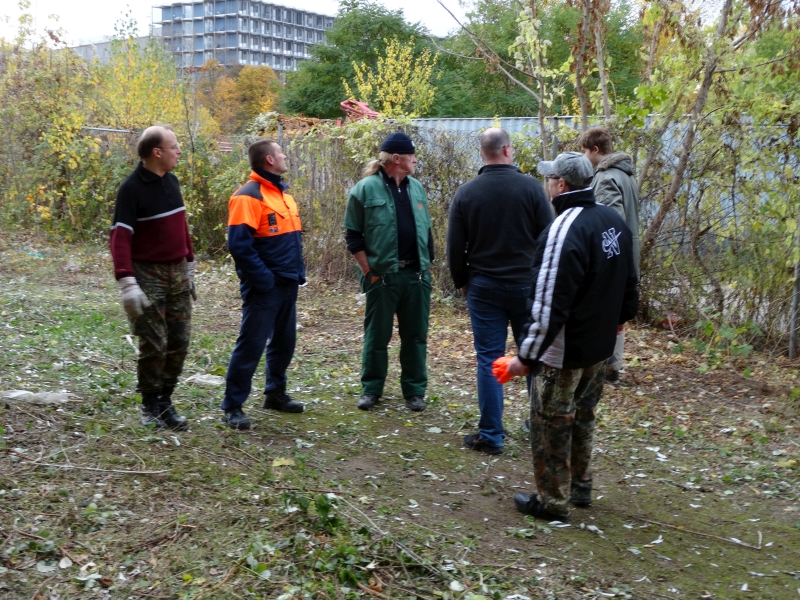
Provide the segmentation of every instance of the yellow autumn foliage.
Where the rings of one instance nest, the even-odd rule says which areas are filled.
[[[413,37],[406,43],[402,43],[395,37],[390,39],[384,39],[386,50],[384,55],[379,56],[373,69],[365,63],[359,64],[353,62],[355,73],[354,88],[345,80],[343,81],[348,97],[365,102],[388,118],[394,118],[402,116],[417,117],[425,115],[433,102],[436,90],[434,82],[433,70],[439,54],[432,54],[427,48],[415,58]]]

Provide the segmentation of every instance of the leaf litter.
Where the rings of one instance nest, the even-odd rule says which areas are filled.
[[[57,583],[64,596],[113,579],[112,596],[159,580],[161,589],[206,591],[210,597],[251,584],[272,598],[289,593],[274,578],[290,576],[291,563],[229,541],[227,533],[242,530],[229,519],[250,519],[274,546],[293,538],[306,555],[320,556],[327,542],[311,489],[331,488],[347,494],[363,515],[346,505],[334,510],[352,529],[333,531],[355,540],[357,525],[404,536],[413,563],[409,580],[393,553],[363,554],[360,566],[384,565],[371,570],[381,579],[431,596],[450,585],[423,567],[452,552],[470,556],[469,581],[479,581],[501,567],[473,565],[491,561],[496,532],[526,524],[510,502],[515,486],[532,489],[528,438],[518,430],[526,412],[525,399],[514,390],[506,407],[509,452],[492,461],[459,449],[460,440],[453,436],[448,449],[412,434],[414,430],[446,437],[471,432],[476,422],[471,341],[467,315],[434,305],[431,332],[429,405],[423,424],[388,396],[385,411],[357,416],[359,307],[337,302],[337,289],[319,286],[302,289],[299,311],[307,313],[290,379],[319,404],[300,419],[281,415],[257,421],[253,433],[239,434],[220,427],[215,393],[201,385],[179,386],[178,405],[191,417],[191,431],[175,436],[145,433],[136,424],[132,371],[134,353],[124,340],[122,322],[95,333],[98,342],[80,353],[105,362],[90,378],[87,360],[42,373],[44,385],[23,385],[29,389],[56,389],[67,369],[74,369],[72,390],[86,400],[60,407],[3,408],[4,443],[43,463],[92,467],[98,471],[39,468],[9,454],[0,476],[20,471],[0,492],[19,529],[71,544],[63,550],[92,565],[73,579]],[[741,590],[742,582],[704,572],[701,565],[749,564],[755,573],[795,572],[785,550],[797,547],[790,532],[797,514],[789,509],[798,484],[789,441],[798,430],[796,413],[775,398],[747,397],[734,375],[719,370],[697,375],[689,352],[675,362],[665,351],[670,335],[632,327],[631,334],[639,365],[629,367],[622,385],[607,387],[598,414],[595,505],[579,512],[592,536],[554,525],[531,527],[534,537],[505,536],[506,559],[520,561],[494,575],[501,597],[535,597],[545,589],[570,599],[597,590],[623,597],[625,583],[641,598],[677,591],[726,597]],[[197,309],[197,329],[185,375],[211,373],[226,363],[240,317],[213,308],[237,304],[226,267],[210,266],[209,289]],[[48,359],[31,330],[31,345],[6,358],[6,371],[24,375],[27,365]],[[99,309],[117,317],[119,311],[112,293],[97,306],[97,287],[69,298],[86,316]],[[38,301],[53,318],[66,322],[68,305],[55,287]],[[518,583],[533,569],[527,557],[534,551],[554,555],[546,575],[534,574],[536,586]],[[26,556],[58,569],[67,555],[40,556],[25,550],[11,558],[11,566],[25,565]],[[568,584],[570,567],[555,558],[585,554],[580,586]],[[791,576],[759,577],[765,588],[757,593],[781,595]],[[773,558],[758,550],[756,522],[769,539],[785,547]],[[417,524],[395,521],[405,505],[426,517]],[[114,492],[86,505],[87,489],[102,485]],[[54,337],[64,359],[80,334],[70,333],[71,339]],[[35,513],[72,514],[72,538],[57,518]],[[115,566],[132,561],[125,569],[109,571],[99,546],[104,543]],[[17,297],[2,290],[8,311],[22,309]],[[781,376],[753,363],[753,376],[767,379]],[[38,295],[37,278],[29,278],[24,294]],[[188,579],[178,575],[194,564],[206,565]],[[662,524],[630,524],[632,513]],[[386,474],[379,479],[364,479],[357,469]],[[641,474],[636,484],[622,483],[624,474]],[[164,471],[157,478],[123,473]],[[27,538],[13,533],[6,550]],[[380,594],[403,595],[389,584]],[[417,506],[405,503],[412,485]],[[41,581],[32,582],[26,590],[28,598]],[[628,557],[625,569],[619,569],[621,552]],[[255,568],[244,559],[255,551]],[[6,516],[2,518],[5,533],[12,531]],[[701,387],[714,393],[686,394]],[[470,587],[472,595],[494,595]],[[313,439],[313,448],[294,442]],[[662,552],[640,551],[648,544]],[[293,493],[288,506],[279,499]],[[671,536],[647,530],[660,527]],[[692,575],[679,571],[690,563]],[[141,498],[155,499],[154,509]],[[183,507],[166,501],[178,497]]]

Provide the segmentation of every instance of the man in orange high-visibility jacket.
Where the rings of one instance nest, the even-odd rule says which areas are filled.
[[[229,201],[228,248],[235,262],[243,302],[240,332],[227,370],[225,394],[222,405],[224,421],[233,429],[250,429],[251,423],[241,408],[250,394],[253,375],[266,347],[266,376],[264,408],[293,413],[303,412],[303,404],[295,401],[286,393],[286,371],[294,354],[296,339],[296,304],[299,286],[305,282],[305,269],[302,254],[302,232],[297,206],[280,176],[287,171],[286,158],[277,142],[269,140],[260,140],[250,146],[248,153],[251,169],[250,181],[236,191]]]

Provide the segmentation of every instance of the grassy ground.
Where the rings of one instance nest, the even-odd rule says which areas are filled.
[[[511,502],[514,491],[533,490],[527,435],[521,430],[528,406],[520,384],[507,386],[506,426],[510,434],[505,455],[490,457],[462,449],[461,436],[474,431],[477,418],[470,328],[466,312],[444,301],[435,302],[429,346],[429,408],[421,413],[407,412],[400,397],[394,340],[388,396],[375,412],[357,411],[362,309],[353,286],[313,282],[300,293],[298,348],[290,374],[291,394],[307,404],[304,415],[284,415],[260,410],[258,383],[247,411],[256,426],[249,432],[232,432],[219,421],[221,388],[184,384],[175,393],[179,410],[192,420],[188,433],[152,432],[138,425],[134,356],[105,248],[48,245],[35,238],[0,235],[0,390],[68,391],[77,395],[66,404],[45,406],[0,399],[0,594],[5,598],[421,598],[425,599],[538,598],[791,598],[800,595],[800,502],[797,467],[800,420],[791,390],[797,386],[798,368],[781,358],[759,356],[707,371],[708,359],[687,351],[671,333],[641,328],[630,333],[629,366],[621,386],[607,386],[600,412],[595,461],[595,505],[574,511],[571,527],[560,527],[519,515]],[[191,351],[184,374],[223,375],[240,320],[235,276],[229,263],[201,263]],[[739,376],[749,365],[752,377]]]

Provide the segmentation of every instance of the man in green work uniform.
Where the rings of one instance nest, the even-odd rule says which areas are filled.
[[[383,394],[388,367],[388,344],[392,335],[393,319],[397,314],[400,342],[401,386],[407,409],[420,412],[426,408],[424,400],[427,384],[426,360],[431,288],[429,266],[434,257],[428,201],[421,183],[409,175],[414,174],[416,161],[414,144],[408,135],[398,132],[388,136],[381,146],[378,160],[371,161],[364,170],[364,178],[352,188],[349,194],[344,222],[348,250],[352,253],[361,273],[361,289],[366,295],[361,381],[362,395],[358,404],[358,409],[369,410],[376,405]]]

